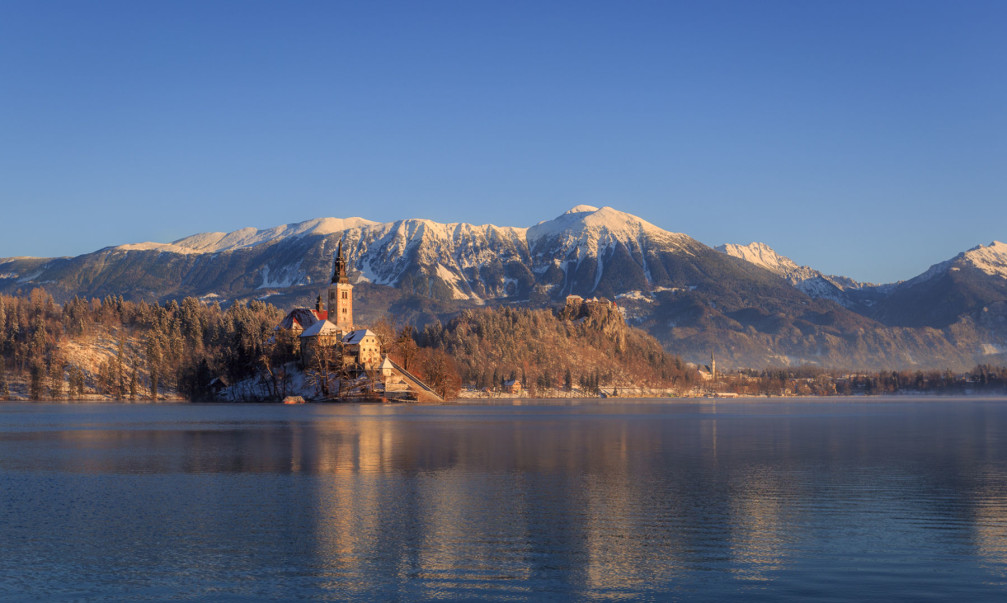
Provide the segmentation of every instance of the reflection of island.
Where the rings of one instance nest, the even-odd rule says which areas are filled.
[[[784,550],[787,544],[790,526],[785,521],[787,491],[771,467],[761,467],[748,471],[736,487],[731,507],[731,552],[735,563],[732,571],[739,577],[750,580],[767,580],[772,577],[771,572],[783,568]]]
[[[1003,578],[1007,578],[1007,498],[998,487],[996,490],[986,490],[981,498],[981,503],[975,507],[974,527],[976,547],[984,565]],[[1007,475],[1001,475],[997,481],[1001,484],[1007,483]]]
[[[436,423],[363,419],[326,428],[320,458],[314,465],[320,474],[316,510],[318,554],[340,570],[354,575],[368,572],[368,559],[383,558],[424,585],[426,595],[470,588],[484,580],[514,580],[517,585],[561,570],[593,591],[614,592],[667,582],[688,569],[688,535],[681,530],[703,495],[689,492],[685,482],[669,491],[661,476],[671,453],[660,429],[652,427],[645,416],[565,423],[498,416],[488,420],[450,420]],[[680,476],[687,483],[691,469]]]
[[[193,488],[173,494],[195,509],[225,501],[242,513],[194,515],[200,523],[190,531],[206,538],[276,523],[271,532],[287,538],[286,548],[309,555],[306,565],[342,597],[369,596],[375,574],[409,587],[390,598],[468,598],[492,583],[495,594],[530,597],[542,582],[571,597],[667,592],[716,572],[729,576],[735,588],[764,589],[778,581],[812,573],[827,563],[852,571],[889,559],[932,558],[948,550],[966,550],[997,580],[1007,575],[1007,497],[1002,496],[1006,476],[998,465],[1007,455],[1007,422],[998,415],[946,415],[871,405],[869,410],[817,405],[776,417],[774,405],[718,405],[467,408],[402,406],[252,407],[242,410],[260,418],[154,422],[121,429],[110,423],[86,429],[6,434],[26,449],[45,449],[46,469],[68,474],[158,474]],[[0,461],[7,470],[19,470],[19,456],[9,454]],[[928,434],[925,447],[915,443],[920,434]],[[194,520],[177,514],[176,525]]]

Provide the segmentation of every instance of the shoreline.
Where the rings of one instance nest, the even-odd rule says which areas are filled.
[[[666,396],[634,397],[562,396],[537,396],[517,395],[486,397],[461,397],[438,403],[352,401],[340,402],[307,401],[303,404],[285,404],[281,401],[191,401],[179,398],[152,400],[121,400],[92,397],[78,400],[34,400],[22,399],[0,400],[0,407],[7,405],[29,406],[34,405],[57,406],[113,405],[130,406],[179,405],[206,406],[246,405],[295,407],[343,406],[507,406],[560,405],[584,403],[602,405],[637,404],[673,404],[736,403],[755,404],[771,402],[796,402],[819,403],[906,401],[949,401],[1002,400],[1007,402],[1007,392],[993,393],[972,392],[955,394],[919,392],[912,392],[882,394],[812,395]]]

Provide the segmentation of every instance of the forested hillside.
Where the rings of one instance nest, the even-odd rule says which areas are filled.
[[[267,349],[267,343],[282,314],[277,308],[261,302],[237,303],[224,310],[217,304],[206,305],[193,298],[161,305],[125,301],[120,297],[86,300],[76,298],[60,306],[43,289],[35,289],[28,298],[0,295],[0,398],[65,399],[96,397],[111,399],[148,399],[160,397],[191,399],[208,399],[210,383],[216,378],[233,381],[255,374]]]
[[[567,308],[558,313],[543,309],[501,308],[465,311],[445,324],[428,326],[419,337],[421,345],[442,349],[454,358],[464,382],[481,388],[498,386],[505,379],[520,379],[526,388],[569,388],[575,386],[591,391],[601,384],[654,387],[680,387],[684,390],[696,381],[696,371],[685,366],[681,359],[664,351],[658,342],[642,330],[627,326],[620,311],[613,304],[588,303],[577,309]]]

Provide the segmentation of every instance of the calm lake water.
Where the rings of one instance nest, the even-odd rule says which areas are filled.
[[[1007,595],[1007,399],[882,399],[878,400],[529,404],[521,406],[243,405],[0,405],[0,600],[152,599],[565,600],[569,599],[698,600],[1003,600]]]

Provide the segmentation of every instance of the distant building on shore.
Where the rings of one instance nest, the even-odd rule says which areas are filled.
[[[522,385],[520,381],[516,379],[512,379],[504,382],[503,386],[503,390],[505,393],[517,395],[521,394],[522,389]]]

